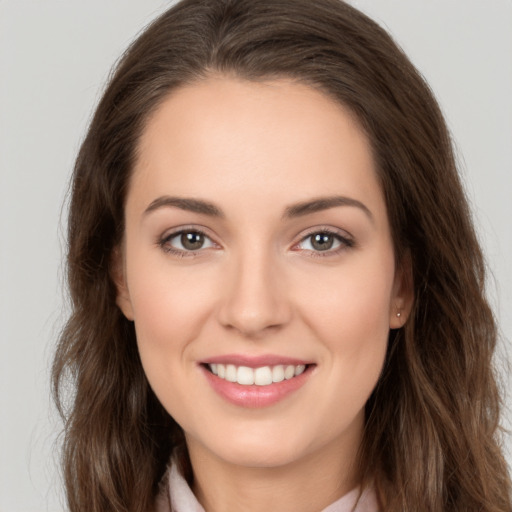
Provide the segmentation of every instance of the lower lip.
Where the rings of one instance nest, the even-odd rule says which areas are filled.
[[[202,365],[201,368],[206,378],[214,391],[227,401],[235,405],[248,408],[261,408],[270,406],[284,399],[302,387],[310,376],[313,365],[309,365],[303,373],[290,379],[264,386],[252,385],[242,385],[222,379],[212,373]]]

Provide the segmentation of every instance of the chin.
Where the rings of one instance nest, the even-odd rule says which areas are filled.
[[[233,465],[245,467],[258,468],[273,468],[284,467],[297,461],[301,456],[301,450],[296,450],[288,449],[281,447],[273,446],[268,443],[267,446],[236,446],[227,453],[218,454],[224,460]]]
[[[211,439],[210,442],[206,441],[205,446],[220,459],[232,465],[255,468],[263,468],[282,467],[295,462],[309,455],[314,448],[304,439],[289,435],[289,429],[280,429],[274,432],[262,429],[259,433],[252,430],[243,433],[225,432],[216,439]]]

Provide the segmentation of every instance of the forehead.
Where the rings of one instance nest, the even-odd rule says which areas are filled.
[[[131,189],[145,190],[148,196],[164,194],[210,197],[214,192],[219,197],[229,192],[249,197],[272,198],[277,202],[288,200],[285,196],[294,195],[293,200],[298,201],[314,196],[350,194],[356,198],[382,202],[382,195],[377,180],[369,142],[351,112],[324,94],[306,85],[284,80],[257,82],[221,77],[212,77],[173,91],[149,119],[140,140]]]

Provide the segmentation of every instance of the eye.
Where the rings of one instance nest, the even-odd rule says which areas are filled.
[[[335,253],[339,250],[344,248],[351,247],[354,245],[352,240],[341,235],[327,230],[312,232],[302,239],[296,247],[300,250],[304,250],[313,252],[317,252]]]
[[[213,247],[215,246],[214,242],[203,232],[196,230],[183,230],[171,234],[163,238],[159,243],[163,249],[169,252],[183,255],[188,252],[193,252]]]

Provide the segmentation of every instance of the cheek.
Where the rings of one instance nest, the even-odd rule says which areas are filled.
[[[374,262],[362,261],[339,270],[335,269],[327,275],[324,280],[318,280],[307,287],[310,291],[306,301],[307,306],[302,308],[311,323],[324,333],[323,338],[330,339],[333,335],[349,347],[357,349],[359,345],[372,341],[372,333],[380,339],[384,333],[386,338],[389,330],[389,314],[391,306],[394,275],[394,264],[391,258],[383,258]]]
[[[305,320],[324,345],[327,364],[331,365],[330,382],[326,387],[342,395],[342,402],[355,410],[363,406],[376,384],[382,370],[386,353],[389,334],[389,314],[392,297],[394,262],[390,260],[377,261],[372,264],[352,266],[345,272],[337,272],[330,276],[329,285],[330,294],[317,289],[309,295],[309,299],[302,309]]]
[[[177,271],[160,255],[155,255],[153,251],[138,251],[132,248],[131,257],[127,262],[128,284],[134,316],[135,327],[140,355],[146,372],[150,380],[155,376],[166,379],[165,375],[171,366],[178,366],[185,356],[190,358],[190,342],[196,339],[208,313],[211,302],[211,295],[214,285],[204,288],[204,277],[199,269],[188,269],[188,271]]]
[[[178,420],[197,414],[188,408],[190,396],[194,394],[194,380],[190,378],[195,366],[189,364],[194,358],[194,341],[199,336],[202,323],[206,313],[208,300],[202,291],[201,280],[195,282],[189,278],[171,274],[168,270],[155,265],[141,273],[131,272],[135,276],[143,277],[132,282],[132,297],[137,344],[144,372],[154,392],[166,410]]]

